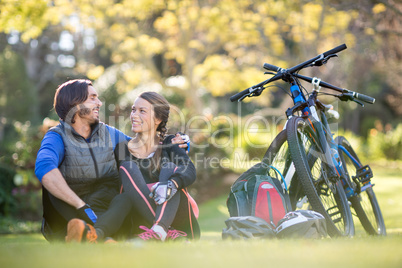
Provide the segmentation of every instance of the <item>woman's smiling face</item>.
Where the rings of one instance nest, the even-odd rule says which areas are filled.
[[[132,110],[130,116],[131,121],[132,125],[132,131],[135,133],[151,132],[156,132],[157,127],[162,121],[156,118],[155,117],[154,110],[152,106],[148,101],[144,99],[139,97],[135,101],[132,107]]]

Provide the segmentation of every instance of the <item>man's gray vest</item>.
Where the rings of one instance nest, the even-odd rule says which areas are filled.
[[[92,130],[90,138],[87,140],[76,132],[70,125],[60,120],[60,124],[48,131],[53,131],[61,135],[64,143],[65,153],[64,158],[59,168],[66,181],[69,186],[78,196],[82,196],[95,190],[99,185],[119,188],[119,176],[115,160],[111,138],[105,124],[101,123],[97,124]]]

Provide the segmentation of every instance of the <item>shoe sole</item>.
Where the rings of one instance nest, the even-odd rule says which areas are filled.
[[[81,242],[83,237],[83,235],[85,228],[85,223],[81,220],[77,219],[73,219],[69,221],[67,227],[67,235],[65,238],[65,239],[67,243],[72,242]]]
[[[105,239],[104,244],[117,244],[118,242],[112,238],[109,237]]]

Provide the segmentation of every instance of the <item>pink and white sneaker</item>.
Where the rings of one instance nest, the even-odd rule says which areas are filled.
[[[172,240],[174,240],[178,238],[186,237],[188,235],[185,232],[173,229],[171,230],[169,230],[167,234],[167,239]]]
[[[142,233],[138,235],[138,237],[144,240],[156,240],[161,241],[161,239],[159,235],[155,231],[144,226],[139,226],[139,228],[144,230],[145,232]]]

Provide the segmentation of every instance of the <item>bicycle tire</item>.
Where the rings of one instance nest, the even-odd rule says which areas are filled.
[[[304,119],[300,117],[292,117],[287,124],[287,136],[290,154],[296,170],[299,180],[313,210],[319,212],[326,218],[328,234],[332,237],[337,236],[354,236],[354,226],[351,212],[348,201],[340,180],[336,181],[332,181],[326,176],[327,172],[326,164],[322,163],[325,159],[319,144],[315,141],[314,136],[308,125]],[[313,154],[312,152],[318,152]]]
[[[263,158],[263,162],[268,163],[266,164],[271,165],[276,161],[282,161],[282,159],[287,157],[285,156],[280,157],[280,159],[277,158],[284,144],[287,140],[286,130],[282,130],[275,138],[271,143],[265,154]],[[276,168],[283,174],[284,168],[286,168],[278,163],[275,167]]]
[[[287,135],[286,130],[282,130],[275,138],[270,145],[264,156],[263,161],[274,167],[285,177],[290,167],[291,162],[291,158],[289,153],[287,141]],[[290,182],[287,186],[291,205],[293,210],[297,209],[296,205],[298,201],[302,199],[305,195],[298,180],[296,173],[292,177]],[[276,171],[271,169],[268,174],[273,177],[277,176]]]
[[[386,236],[386,229],[382,213],[372,186],[364,191],[357,194],[349,198],[352,204],[352,206],[363,227],[368,234],[373,235]],[[361,161],[359,159],[357,155],[352,147],[345,137],[340,136],[335,139],[336,143],[343,146],[351,155],[359,163],[355,163],[343,150],[339,149],[339,155],[348,178],[349,184],[353,187],[356,193],[356,184],[351,178],[355,176],[358,168],[362,167]]]

